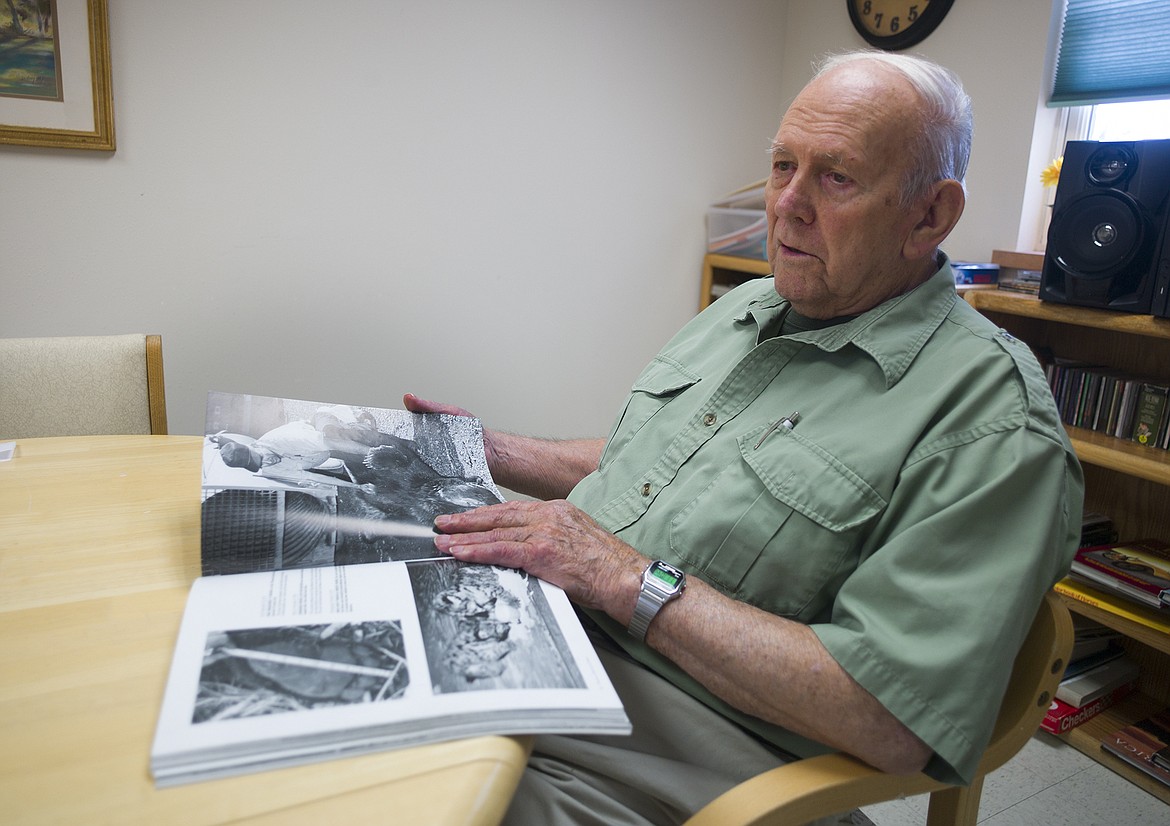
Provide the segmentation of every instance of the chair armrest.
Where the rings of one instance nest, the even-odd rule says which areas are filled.
[[[1037,730],[1063,672],[1073,641],[1072,621],[1067,610],[1056,593],[1049,591],[1045,596],[1013,666],[1013,670],[988,748],[969,787],[951,786],[921,774],[905,776],[885,774],[848,755],[836,753],[795,761],[748,779],[712,801],[686,822],[688,826],[767,826],[790,826],[900,797],[932,793],[928,822],[975,823],[983,777],[1011,758]]]
[[[923,774],[900,776],[883,773],[848,755],[834,753],[788,763],[756,776],[738,785],[714,800],[686,821],[686,826],[725,826],[730,823],[755,826],[800,824],[900,796],[928,793],[948,786]]]

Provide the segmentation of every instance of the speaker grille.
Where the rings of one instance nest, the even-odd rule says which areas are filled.
[[[1102,186],[1120,186],[1133,174],[1137,167],[1137,159],[1134,151],[1127,146],[1119,144],[1104,144],[1091,154],[1086,167],[1087,176],[1091,183]]]
[[[1049,238],[1050,251],[1061,269],[1070,274],[1090,278],[1110,277],[1130,265],[1141,251],[1147,235],[1145,223],[1138,205],[1125,193],[1110,190],[1088,192],[1071,201],[1053,220],[1055,227]]]

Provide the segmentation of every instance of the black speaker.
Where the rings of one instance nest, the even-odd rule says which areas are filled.
[[[1166,245],[1167,224],[1170,219],[1170,139],[1123,142],[1074,141],[1067,142],[1049,230],[1039,296],[1046,301],[1138,313],[1166,314],[1167,289],[1170,284],[1170,246]]]

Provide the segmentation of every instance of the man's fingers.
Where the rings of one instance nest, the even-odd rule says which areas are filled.
[[[516,527],[530,523],[532,516],[532,503],[516,502],[506,502],[486,506],[451,514],[442,514],[436,517],[435,526],[440,532],[447,533],[481,532],[501,527]]]
[[[406,410],[416,413],[435,413],[469,417],[473,417],[472,413],[462,408],[453,405],[441,403],[421,398],[413,394],[408,393],[403,396],[403,403]]]
[[[514,568],[525,568],[532,561],[529,553],[530,549],[523,541],[509,536],[515,530],[505,529],[482,533],[440,535],[435,538],[436,549],[460,561],[490,564]]]

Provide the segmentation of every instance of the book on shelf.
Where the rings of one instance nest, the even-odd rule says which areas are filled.
[[[1053,734],[1065,734],[1115,705],[1135,690],[1137,682],[1129,682],[1098,698],[1079,707],[1073,706],[1058,699],[1053,699],[1041,723],[1041,728]]]
[[[1160,782],[1170,786],[1170,711],[1165,710],[1121,728],[1104,736],[1101,741],[1102,748]]]
[[[1124,637],[1121,633],[1081,615],[1074,614],[1072,618],[1074,629],[1074,643],[1069,658],[1070,665],[1081,661],[1100,652],[1108,650],[1115,647],[1115,642],[1120,640]]]
[[[1079,548],[1072,563],[1071,574],[1118,595],[1156,609],[1170,609],[1170,544],[1155,538]]]
[[[1131,621],[1161,633],[1170,634],[1170,613],[1149,609],[1137,603],[1119,597],[1069,575],[1052,586],[1055,591],[1068,599],[1088,605],[1120,618]]]
[[[1119,644],[1108,644],[1107,647],[1085,654],[1078,655],[1074,644],[1074,652],[1071,656],[1062,678],[1066,680],[1081,674],[1124,656],[1125,652]]]
[[[1136,681],[1140,673],[1140,669],[1134,661],[1124,656],[1112,660],[1071,677],[1061,680],[1055,694],[1056,698],[1069,705],[1078,708],[1103,696],[1128,683]]]
[[[622,706],[565,592],[523,572],[438,558],[433,546],[433,517],[503,500],[487,468],[480,423],[474,418],[215,393],[209,395],[202,464],[202,573],[188,595],[151,751],[151,769],[157,785],[164,786],[378,750],[486,734],[592,733],[627,734],[631,728]]]
[[[1142,382],[1138,390],[1131,438],[1140,444],[1150,446],[1161,446],[1162,429],[1166,420],[1168,406],[1167,402],[1170,388],[1164,385],[1147,382]]]

